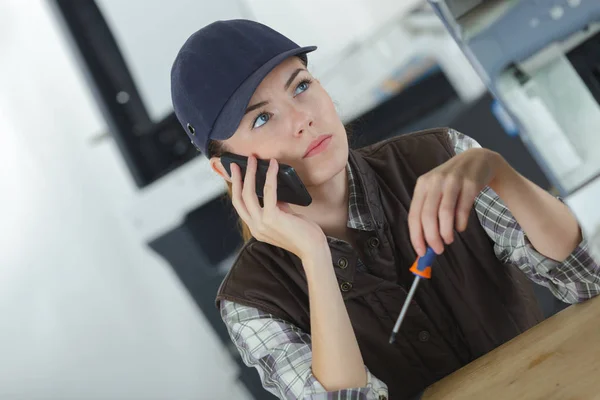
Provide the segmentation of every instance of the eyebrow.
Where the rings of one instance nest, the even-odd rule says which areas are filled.
[[[290,77],[286,83],[284,87],[284,90],[287,90],[296,77],[301,71],[305,71],[305,69],[303,68],[298,68],[292,73]]]
[[[294,80],[301,71],[306,71],[306,69],[304,68],[298,68],[293,72],[288,80],[284,86],[284,90],[287,90],[290,86]],[[267,105],[269,103],[268,101],[264,101],[253,105],[248,107],[245,111],[245,114]]]
[[[254,110],[262,107],[268,104],[268,102],[266,101],[262,102],[261,102],[248,107],[245,111],[245,114],[243,115],[250,113],[248,112],[254,111]]]

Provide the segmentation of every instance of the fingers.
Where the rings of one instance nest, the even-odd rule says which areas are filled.
[[[454,225],[456,212],[456,208],[461,186],[453,179],[449,179],[444,185],[444,189],[439,209],[438,219],[439,221],[439,233],[445,244],[451,244],[454,240]]]
[[[462,187],[460,195],[458,199],[456,210],[456,227],[457,231],[461,232],[465,230],[467,226],[469,215],[476,197],[479,192],[479,189],[476,183],[471,181],[464,181]]]
[[[243,200],[242,195],[242,183],[241,172],[240,167],[236,164],[231,164],[232,195],[232,203],[238,214],[242,220],[248,224],[250,217]]]
[[[264,210],[268,213],[272,213],[276,209],[277,201],[277,182],[278,164],[275,159],[271,159],[270,162],[265,181],[263,192],[263,196]]]
[[[255,157],[251,156],[248,159],[246,173],[242,190],[242,199],[251,218],[256,221],[259,221],[261,216],[262,210],[258,200],[258,197],[256,193],[256,181],[257,161]]]
[[[427,243],[437,254],[441,254],[444,249],[444,244],[440,234],[439,224],[438,219],[439,209],[442,197],[441,180],[433,180],[430,184],[423,205],[421,215],[423,234]]]
[[[426,249],[423,235],[423,231],[421,221],[421,214],[426,194],[426,188],[422,178],[417,180],[410,207],[408,218],[409,231],[411,242],[416,253],[420,256],[425,255]]]
[[[426,250],[426,246],[430,246],[438,255],[444,251],[444,245],[454,242],[454,231],[458,201],[462,186],[460,180],[451,175],[443,177],[438,175],[426,175],[418,179],[413,196],[408,218],[411,243],[419,256],[423,256]],[[473,204],[467,204],[467,209]]]
[[[291,208],[289,204],[290,203],[280,202],[278,200],[277,205],[277,207],[282,211],[288,214],[290,214],[295,215],[294,211]]]

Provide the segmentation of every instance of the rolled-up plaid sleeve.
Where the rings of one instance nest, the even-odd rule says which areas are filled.
[[[557,298],[567,303],[576,303],[584,301],[600,294],[600,268],[590,255],[587,243],[584,239],[567,258],[561,262],[548,258],[536,251],[514,217],[493,190],[486,188],[478,196],[475,203],[475,209],[481,224],[494,243],[495,254],[503,263],[516,266],[520,269],[533,281],[548,288]]]
[[[532,281],[546,287],[559,299],[567,303],[575,303],[584,301],[600,294],[600,268],[590,255],[585,238],[577,247],[564,261],[560,262],[548,258],[537,252],[512,214],[499,197],[491,188],[487,187],[479,195],[475,201],[474,207],[481,225],[494,243],[494,250],[497,258],[506,264],[515,266],[522,270]],[[449,135],[457,155],[469,149],[481,147],[475,140],[450,128]]]
[[[255,308],[224,300],[220,307],[221,315],[227,327],[231,338],[246,365],[257,369],[264,388],[281,399],[361,400],[382,399],[388,398],[388,390],[386,385],[375,377],[366,369],[368,377],[367,386],[328,392],[312,374],[312,352],[310,335],[290,323]]]

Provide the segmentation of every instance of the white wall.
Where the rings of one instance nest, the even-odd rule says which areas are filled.
[[[246,18],[243,0],[196,1],[186,0],[95,0],[108,23],[119,45],[140,93],[145,102],[150,115],[158,121],[172,111],[169,76],[172,63],[185,40],[198,29],[216,20],[223,19]]]
[[[106,130],[45,0],[1,0],[0,6],[0,197],[0,399],[247,399],[247,395],[233,384],[236,369],[206,322],[167,265],[149,251],[137,237],[122,211],[136,194],[131,181],[112,142],[94,148],[89,138]]]
[[[320,70],[336,64],[338,60],[348,50],[348,46],[356,45],[392,19],[398,19],[415,6],[425,2],[425,0],[307,0],[300,1],[289,0],[241,0],[244,1],[253,18],[268,25],[293,39],[301,46],[316,45],[320,48],[310,55],[311,70],[318,74]]]

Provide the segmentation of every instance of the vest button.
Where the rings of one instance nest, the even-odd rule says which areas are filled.
[[[376,237],[371,237],[368,241],[368,246],[373,249],[378,248],[380,244],[380,242],[378,238]]]
[[[430,333],[427,331],[421,331],[418,335],[418,340],[421,342],[427,342],[430,338]]]
[[[349,282],[343,282],[340,286],[340,287],[343,292],[347,292],[352,289],[352,284]]]
[[[348,265],[348,261],[345,257],[341,257],[337,262],[337,266],[342,269],[348,268],[347,267]]]

